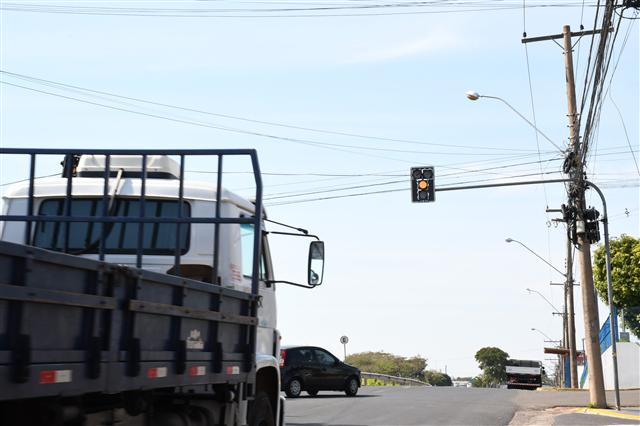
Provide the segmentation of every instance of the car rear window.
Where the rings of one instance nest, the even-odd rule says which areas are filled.
[[[288,349],[287,352],[287,356],[286,358],[287,364],[291,364],[296,363],[296,364],[307,363],[313,363],[313,354],[311,349]]]

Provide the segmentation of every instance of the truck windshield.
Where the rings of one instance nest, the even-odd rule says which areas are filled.
[[[145,223],[143,234],[143,253],[151,255],[175,255],[177,223]],[[122,222],[106,224],[105,254],[135,254],[138,241],[139,224],[134,222],[126,223]],[[69,235],[68,248],[69,252],[81,252],[85,254],[98,254],[101,234],[101,224],[97,222],[70,222],[69,227]],[[65,225],[60,222],[37,222],[32,245],[50,250],[63,251],[65,246]],[[145,199],[145,217],[160,217],[169,218],[178,216],[178,200],[161,200]],[[71,216],[102,216],[102,198],[71,199]],[[115,200],[109,216],[125,219],[140,216],[140,199],[120,199]],[[40,216],[63,216],[65,212],[65,199],[50,199],[42,201],[39,211]],[[184,254],[188,251],[190,236],[188,224],[183,224],[181,230],[180,253]],[[190,205],[184,201],[182,217],[190,217]]]

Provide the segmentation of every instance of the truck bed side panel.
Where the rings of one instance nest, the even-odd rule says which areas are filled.
[[[7,242],[0,242],[0,400],[57,395],[79,395],[94,392],[114,393],[129,390],[216,383],[236,383],[253,380],[249,328],[258,322],[249,314],[256,297],[249,294],[198,281],[105,263]]]

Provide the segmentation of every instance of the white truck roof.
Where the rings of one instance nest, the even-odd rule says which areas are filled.
[[[178,164],[168,156],[164,155],[151,155],[147,157],[146,166],[147,175],[153,176],[159,174],[175,179],[179,178],[180,173],[180,169]],[[79,176],[92,176],[99,177],[103,174],[105,169],[106,159],[104,155],[81,155],[76,170]],[[110,157],[110,168],[112,172],[123,169],[129,172],[142,173],[141,155],[115,155]]]
[[[178,199],[179,181],[174,179],[159,179],[147,178],[145,191],[146,197],[156,198]],[[35,179],[34,197],[41,198],[66,197],[67,178],[59,177]],[[184,200],[198,200],[216,202],[216,186],[207,182],[191,181],[185,181],[183,196]],[[92,178],[72,177],[73,187],[72,197],[91,197],[102,196],[104,180],[100,178]],[[117,197],[139,197],[141,193],[141,178],[123,178]],[[233,204],[248,212],[253,213],[255,209],[252,202],[230,191],[223,189],[221,201]],[[22,182],[10,186],[2,196],[6,199],[28,198],[29,188],[29,182]],[[116,182],[116,178],[109,178],[110,193]]]

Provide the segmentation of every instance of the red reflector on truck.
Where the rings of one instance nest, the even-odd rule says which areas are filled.
[[[39,373],[39,383],[42,384],[66,383],[70,383],[72,380],[72,370],[46,370]]]
[[[167,368],[165,367],[159,367],[157,368],[149,368],[147,371],[147,377],[150,378],[162,378],[167,376]]]
[[[237,366],[230,366],[232,367],[227,367],[226,372],[227,375],[236,375],[240,373],[240,368]]]
[[[206,373],[206,367],[204,366],[195,366],[189,368],[189,375],[192,376],[204,376]]]

